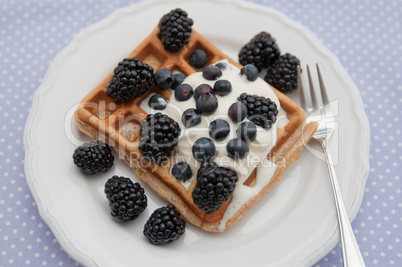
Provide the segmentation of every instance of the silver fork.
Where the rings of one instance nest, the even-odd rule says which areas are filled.
[[[322,146],[326,161],[332,186],[336,207],[343,257],[344,266],[365,266],[364,262],[355,238],[341,194],[331,155],[329,149],[328,142],[336,128],[336,121],[331,110],[330,110],[328,97],[318,65],[316,63],[317,72],[320,88],[322,101],[318,102],[314,88],[309,67],[307,65],[307,70],[309,85],[309,90],[304,88],[302,84],[300,67],[297,69],[299,89],[300,103],[301,107],[305,110],[307,118],[307,122],[314,121],[319,123],[317,130],[313,136]],[[309,97],[311,99],[310,104],[306,101]]]

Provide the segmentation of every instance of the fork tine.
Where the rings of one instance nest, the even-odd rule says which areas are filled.
[[[326,90],[321,74],[319,67],[319,66],[316,62],[316,65],[318,76],[320,87],[320,88],[323,104],[325,106],[329,104],[328,96]]]
[[[306,112],[308,108],[306,102],[306,93],[302,83],[301,74],[301,70],[299,65],[298,64],[297,69],[298,87],[300,103],[300,105]]]
[[[317,109],[318,107],[316,96],[312,79],[309,67],[307,64],[307,70],[309,83],[310,89],[311,99],[313,111]]]

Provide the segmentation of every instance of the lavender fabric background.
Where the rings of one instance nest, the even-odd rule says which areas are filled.
[[[401,242],[402,220],[401,172],[402,160],[401,122],[402,88],[402,1],[377,1],[349,0],[327,1],[299,0],[284,1],[264,0],[253,0],[253,2],[275,8],[309,28],[339,57],[342,64],[359,88],[370,123],[371,132],[370,171],[362,204],[356,219],[352,224],[365,261],[367,266],[402,266],[402,246]],[[79,265],[66,254],[40,216],[34,200],[26,183],[24,169],[23,131],[30,109],[34,92],[39,86],[51,62],[60,50],[66,46],[79,31],[111,14],[116,9],[137,2],[133,0],[86,0],[22,1],[0,0],[0,266],[74,266]],[[320,266],[342,266],[340,245],[315,265]]]

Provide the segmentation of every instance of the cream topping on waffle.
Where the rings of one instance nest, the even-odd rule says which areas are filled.
[[[230,81],[232,86],[232,90],[228,95],[224,96],[216,95],[218,102],[218,108],[212,115],[203,115],[201,123],[195,127],[187,128],[181,123],[181,117],[184,111],[190,108],[195,108],[195,101],[193,97],[186,101],[179,102],[175,98],[173,93],[166,108],[163,112],[178,122],[182,130],[182,134],[175,150],[175,156],[176,162],[183,161],[187,162],[190,166],[193,173],[193,178],[183,183],[187,188],[196,176],[200,163],[194,159],[192,152],[192,147],[195,141],[202,137],[209,137],[209,124],[216,119],[222,119],[227,121],[230,126],[230,134],[223,140],[218,141],[214,140],[217,152],[216,156],[213,160],[219,165],[227,167],[237,172],[239,179],[239,183],[243,183],[248,178],[250,174],[261,162],[265,158],[276,142],[277,136],[277,123],[273,124],[272,128],[267,130],[257,126],[257,135],[255,140],[249,143],[249,152],[246,158],[239,160],[234,160],[227,155],[226,146],[228,141],[237,137],[236,132],[237,128],[240,123],[236,123],[231,120],[228,115],[228,109],[230,105],[236,102],[240,94],[244,93],[261,96],[269,98],[276,103],[280,112],[278,115],[277,122],[280,120],[279,115],[283,116],[284,113],[280,106],[278,99],[266,82],[259,78],[254,81],[248,81],[244,75],[240,75],[240,69],[225,60],[219,62],[226,64],[226,69],[222,71],[222,76],[218,79],[224,79]],[[213,88],[215,81],[206,80],[202,76],[202,72],[197,72],[187,77],[182,83],[190,85],[193,89],[202,84],[208,84]],[[148,106],[148,99],[144,99],[140,107],[146,111],[154,113]],[[247,117],[244,121],[248,121]]]
[[[244,75],[240,75],[240,69],[225,60],[219,62],[226,64],[226,69],[222,71],[222,75],[219,79],[229,80],[232,86],[232,90],[227,96],[222,96],[216,95],[218,102],[218,108],[212,115],[203,115],[200,124],[194,127],[186,128],[181,121],[181,117],[184,111],[190,108],[195,108],[195,100],[193,96],[188,101],[177,101],[173,93],[165,110],[161,111],[152,110],[148,105],[148,101],[152,95],[145,99],[140,106],[143,110],[149,113],[161,112],[166,114],[178,122],[182,130],[182,134],[174,152],[176,162],[184,161],[188,163],[191,169],[193,174],[192,178],[182,183],[187,189],[195,178],[200,165],[200,163],[194,159],[192,152],[192,147],[195,141],[202,137],[209,137],[209,124],[216,119],[222,119],[228,121],[230,128],[230,134],[222,141],[213,140],[217,151],[214,161],[219,165],[232,169],[238,174],[239,179],[236,186],[231,203],[226,210],[219,227],[222,232],[225,229],[226,223],[245,203],[258,194],[259,191],[269,183],[277,167],[275,164],[267,160],[267,155],[275,144],[277,139],[277,127],[282,128],[288,121],[286,114],[280,105],[278,98],[265,81],[259,78],[255,81],[248,81]],[[243,159],[235,160],[228,156],[226,148],[227,142],[232,139],[237,137],[236,131],[239,124],[231,120],[228,115],[228,109],[230,105],[238,101],[238,97],[243,93],[261,96],[268,98],[275,102],[278,108],[278,114],[276,123],[272,125],[271,129],[267,130],[257,126],[257,134],[255,140],[249,143],[249,154]],[[202,84],[208,84],[213,88],[214,84],[217,80],[211,81],[202,77],[202,72],[197,72],[187,77],[182,83],[190,85],[193,89]],[[251,187],[244,185],[244,183],[251,173],[257,167],[256,183]],[[247,118],[241,122],[250,121]]]
[[[276,96],[266,83],[261,79],[251,82],[244,76],[240,76],[240,70],[235,66],[225,62],[227,66],[219,79],[224,79],[230,81],[232,86],[232,92],[225,96],[216,95],[218,102],[218,109],[212,114],[207,116],[203,115],[201,123],[195,127],[185,128],[181,121],[181,116],[184,111],[189,108],[195,108],[195,100],[192,98],[184,102],[179,102],[173,96],[165,112],[179,123],[183,133],[175,150],[177,156],[181,157],[190,164],[195,175],[199,167],[199,163],[194,158],[192,154],[192,146],[196,140],[202,137],[209,137],[209,124],[216,119],[222,119],[228,121],[230,128],[230,133],[224,140],[218,141],[214,140],[217,152],[216,156],[214,159],[219,165],[231,168],[237,172],[240,181],[247,178],[254,169],[268,153],[276,142],[276,123],[270,130],[266,130],[261,127],[257,127],[257,135],[255,140],[249,143],[249,153],[247,157],[241,160],[235,160],[227,156],[226,146],[228,141],[237,137],[236,132],[237,128],[240,123],[236,123],[231,120],[228,115],[228,109],[230,105],[236,102],[241,93],[245,93],[267,97],[280,106],[279,102]],[[202,77],[202,72],[198,72],[186,78],[183,83],[188,84],[194,88],[202,84],[208,84],[213,88],[215,81],[208,81]],[[179,113],[176,107],[181,109]]]

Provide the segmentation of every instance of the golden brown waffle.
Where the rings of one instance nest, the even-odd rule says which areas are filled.
[[[109,143],[123,159],[132,167],[139,179],[145,182],[161,197],[174,205],[186,220],[208,231],[217,231],[223,215],[231,199],[225,203],[219,210],[211,213],[202,212],[193,202],[191,193],[195,186],[196,181],[193,181],[188,190],[178,181],[170,175],[170,168],[175,163],[172,156],[165,166],[158,166],[143,159],[138,147],[140,132],[141,122],[148,114],[139,107],[141,102],[152,92],[164,95],[168,100],[171,94],[169,90],[160,91],[154,86],[145,94],[139,98],[121,105],[115,105],[111,99],[104,94],[113,73],[110,73],[103,81],[84,98],[75,113],[75,118],[78,128],[83,132],[95,139],[99,139]],[[278,129],[278,136],[276,144],[268,156],[269,160],[275,163],[279,163],[273,178],[270,183],[266,186],[253,198],[246,203],[226,224],[226,230],[228,229],[244,216],[250,208],[280,180],[285,169],[297,158],[298,154],[311,137],[317,127],[316,123],[306,124],[304,111],[286,96],[273,88],[290,122],[282,129]],[[208,65],[220,60],[225,59],[240,68],[241,66],[218,49],[204,37],[193,29],[189,42],[180,52],[174,53],[169,52],[164,49],[158,36],[158,28],[156,27],[147,38],[134,49],[128,57],[136,57],[154,68],[155,73],[159,68],[166,68],[179,71],[187,75],[197,72],[187,61],[191,53],[196,49],[202,49],[207,53],[209,60]],[[244,184],[252,186],[256,176],[256,168]]]

